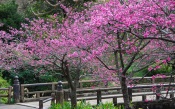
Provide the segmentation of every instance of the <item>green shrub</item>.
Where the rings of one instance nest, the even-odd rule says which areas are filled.
[[[158,74],[167,74],[171,72],[172,71],[172,67],[167,65],[162,65],[160,69],[150,71],[150,74],[149,72],[147,76],[152,76]]]
[[[113,103],[108,103],[108,102],[104,104],[102,103],[95,108],[98,109],[119,109],[119,106],[117,106],[115,107]]]
[[[24,68],[22,68],[15,71],[17,72],[9,71],[2,71],[2,77],[9,82],[10,85],[13,85],[15,75],[16,76],[20,77],[19,78],[19,82],[22,84],[26,84],[39,83],[54,82],[63,81],[61,78],[61,76],[56,74],[55,73],[50,71],[51,72],[45,72],[41,73],[39,68],[35,70],[34,70],[35,68],[31,66],[30,67],[29,65]],[[28,87],[28,90],[31,91],[38,91],[47,90],[51,90],[51,86],[36,86],[32,87]],[[48,93],[45,93],[44,96],[47,96]],[[31,95],[33,94],[29,95],[29,96],[33,96]]]
[[[77,108],[75,109],[124,109],[123,106],[114,106],[114,104],[112,103],[106,103],[104,104],[102,103],[96,106],[92,106],[91,104],[83,102],[78,102],[77,104]],[[71,109],[71,106],[70,102],[64,102],[63,106],[62,106],[59,104],[52,104],[50,108],[51,109]]]
[[[146,73],[147,75],[145,76],[152,76],[158,74],[167,74],[168,76],[168,72],[169,74],[172,70],[172,67],[168,65],[161,65],[161,68],[156,70],[148,71],[148,69],[146,68],[141,71],[138,72],[134,74],[134,76],[139,77],[141,77],[145,75]],[[148,74],[148,72],[149,72],[149,73]]]
[[[34,70],[34,67],[30,66],[25,67],[27,68],[22,68],[15,71],[17,72],[13,72],[13,70],[11,71],[5,71],[7,70],[2,71],[2,77],[6,80],[12,85],[14,80],[13,80],[15,76],[18,76],[19,78],[20,83],[23,84],[41,83],[50,82],[56,82],[60,80],[62,80],[60,75],[55,74],[57,73],[52,72],[48,72],[40,73],[40,69],[39,68],[36,70]]]
[[[0,78],[0,88],[6,88],[10,86],[8,82],[1,77]],[[3,96],[1,99],[0,97],[0,102],[5,103],[7,103],[7,98],[6,97],[4,98]],[[5,95],[3,94],[7,94],[7,92],[5,91],[0,91],[0,94]]]

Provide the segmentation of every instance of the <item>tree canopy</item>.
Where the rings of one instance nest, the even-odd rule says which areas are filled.
[[[87,68],[92,68],[94,73],[100,77],[110,79],[121,84],[124,101],[125,109],[130,109],[129,102],[130,104],[128,93],[128,84],[133,84],[129,77],[128,72],[136,72],[148,67],[149,71],[159,69],[161,64],[165,64],[171,61],[174,50],[175,36],[174,38],[175,28],[175,0],[128,0],[124,2],[116,0],[111,0],[102,4],[84,3],[88,8],[82,11],[78,12],[68,7],[62,7],[67,13],[67,17],[63,19],[62,23],[59,23],[56,14],[52,16],[52,19],[45,20],[41,19],[35,19],[28,24],[24,24],[20,31],[12,29],[10,34],[1,31],[1,37],[10,38],[16,35],[21,36],[20,40],[13,41],[9,44],[1,41],[0,44],[1,48],[0,59],[1,67],[8,69],[21,67],[25,64],[29,64],[33,66],[44,66],[51,69],[60,69],[68,81],[72,90],[75,91],[76,84],[73,85],[71,72],[73,71],[77,73],[75,80],[79,81],[79,72]]]

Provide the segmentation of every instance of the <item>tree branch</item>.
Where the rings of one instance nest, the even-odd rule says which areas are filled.
[[[38,12],[37,13],[33,10],[32,6],[31,9],[32,13],[36,16],[41,16],[49,13],[53,11],[53,9],[47,12],[42,13]]]
[[[56,7],[61,4],[61,2],[65,1],[63,0],[59,2],[58,0],[55,0],[58,2],[55,4],[53,4],[47,0],[45,0],[47,4],[53,7]]]
[[[97,59],[101,62],[103,66],[109,70],[114,70],[115,72],[116,69],[109,68],[100,58],[96,56],[96,60]]]
[[[121,41],[119,37],[119,33],[117,33],[118,45],[118,46],[120,50],[119,51],[120,61],[122,68],[123,70],[124,68],[123,55],[122,56],[121,47]],[[125,35],[124,33],[123,36]]]
[[[136,36],[137,38],[142,39],[153,39],[160,40],[168,42],[175,43],[175,41],[170,39],[160,37],[156,38],[158,37],[145,37],[141,35],[139,35],[135,33],[130,30],[130,33]]]

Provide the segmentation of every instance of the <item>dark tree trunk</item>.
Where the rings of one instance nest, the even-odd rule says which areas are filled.
[[[119,61],[118,57],[119,59],[118,54],[116,50],[114,53],[115,58],[115,62],[117,71],[121,86],[123,97],[124,101],[124,105],[125,109],[131,109],[129,105],[130,104],[128,90],[126,82],[126,73],[124,72],[120,73],[119,70],[119,63],[118,65]]]
[[[72,88],[74,89],[71,89],[71,95],[70,93],[71,97],[71,108],[74,109],[77,105],[77,99],[76,92],[76,88]]]
[[[126,78],[127,77],[123,76],[121,78],[120,85],[121,83],[122,94],[123,92],[124,105],[125,109],[132,109],[130,108],[130,104],[129,97],[128,90],[126,82]]]

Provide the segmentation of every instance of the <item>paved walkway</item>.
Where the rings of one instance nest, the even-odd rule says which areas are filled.
[[[0,104],[0,109],[38,109],[39,107],[39,102],[38,101],[36,102],[30,102],[20,103],[9,105],[4,104]],[[44,104],[44,109],[49,109],[51,102],[50,101],[45,103]],[[138,97],[133,97],[133,102],[136,101],[141,101],[142,99],[142,97],[140,96],[136,96]],[[89,100],[85,101],[88,102],[93,105],[96,105],[97,104],[97,100]],[[155,96],[151,95],[149,95],[148,97],[147,95],[147,100],[151,100],[155,99]],[[102,99],[102,101],[103,103],[108,102],[112,102],[112,99]],[[123,98],[117,98],[118,103],[119,103],[123,102]]]
[[[15,104],[9,105],[4,104],[0,104],[0,109],[36,109],[36,108],[25,106]]]

